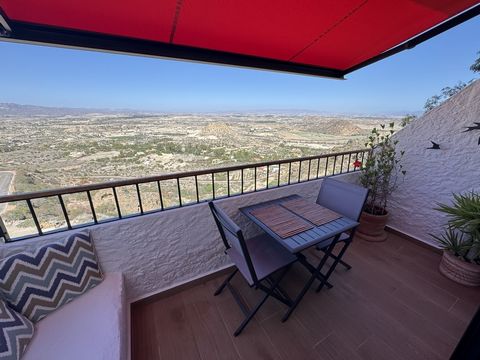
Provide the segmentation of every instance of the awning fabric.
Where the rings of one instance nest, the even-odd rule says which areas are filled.
[[[430,29],[469,10],[470,14],[463,21],[478,14],[480,2],[471,0],[220,0],[140,0],[126,2],[115,0],[0,0],[0,12],[12,30],[8,37],[13,39],[146,54],[256,67],[315,74],[316,68],[319,75],[338,77],[380,58],[385,52]]]

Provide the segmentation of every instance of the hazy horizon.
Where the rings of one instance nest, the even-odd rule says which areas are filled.
[[[53,110],[57,109],[61,110],[81,111],[86,114],[91,113],[93,114],[98,112],[107,114],[124,113],[130,113],[156,115],[193,115],[226,114],[265,115],[290,115],[294,116],[309,115],[340,116],[344,115],[349,116],[386,116],[399,117],[408,114],[413,114],[417,115],[422,113],[422,110],[409,111],[383,112],[356,112],[334,111],[307,109],[254,109],[234,110],[202,111],[169,111],[128,108],[106,108],[84,107],[73,107],[57,105],[58,106],[51,106],[39,104],[7,102],[0,102],[0,116],[6,115],[2,112],[8,104],[24,108],[35,108],[47,110]]]

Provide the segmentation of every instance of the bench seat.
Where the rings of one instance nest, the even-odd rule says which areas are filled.
[[[122,273],[105,273],[103,282],[71,302],[60,308],[37,323],[35,334],[24,355],[23,360],[36,360],[40,359],[59,360],[126,360],[127,310],[123,277]]]

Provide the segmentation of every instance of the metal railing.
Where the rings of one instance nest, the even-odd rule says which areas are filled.
[[[370,151],[366,149],[257,163],[146,177],[69,187],[59,189],[9,195],[0,197],[0,203],[19,208],[23,204],[25,211],[21,215],[22,221],[30,222],[33,232],[19,236],[10,236],[9,227],[14,226],[18,219],[8,219],[8,207],[0,219],[0,236],[6,243],[97,224],[200,203],[209,200],[235,196],[317,179],[323,177],[358,171],[360,167],[357,161],[364,163]],[[42,213],[46,211],[43,217],[56,217],[55,223],[42,221]],[[83,194],[84,200],[79,202],[78,198],[68,202],[66,198],[70,196],[79,196]],[[130,194],[122,201],[120,194],[129,186]],[[74,220],[71,213],[73,208],[80,213]],[[56,214],[47,214],[55,207],[59,208]],[[114,205],[108,212],[105,205]],[[89,221],[84,220],[85,215],[89,216]]]

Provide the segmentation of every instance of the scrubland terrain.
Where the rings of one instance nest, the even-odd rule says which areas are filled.
[[[79,109],[69,114],[67,110],[50,114],[43,112],[35,115],[35,110],[2,113],[0,105],[0,182],[3,192],[26,192],[120,179],[263,161],[305,156],[354,149],[363,148],[366,137],[372,127],[396,119],[375,117],[359,117],[303,115],[233,114],[135,114],[119,112],[82,113]],[[3,212],[2,217],[7,225],[17,228],[28,227],[32,225],[24,209],[11,203]],[[58,220],[53,220],[55,216],[47,211],[41,220],[48,227],[58,227]],[[80,222],[85,221],[81,215],[89,210],[85,206],[70,207]],[[98,202],[111,200],[109,196],[99,195]]]

